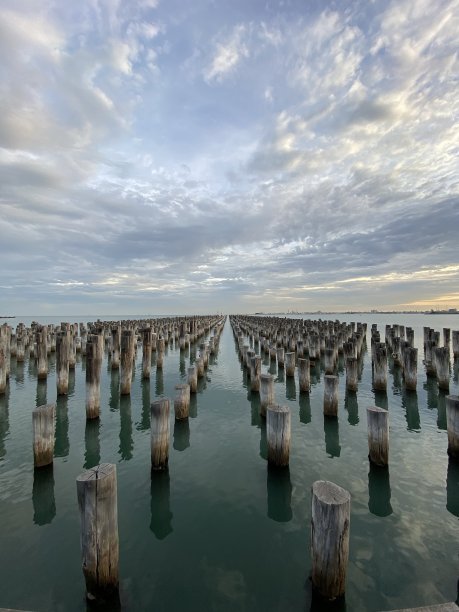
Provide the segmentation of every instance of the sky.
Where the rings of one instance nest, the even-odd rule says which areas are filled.
[[[0,315],[27,315],[254,312],[445,309],[459,306],[459,0],[334,1],[318,0],[78,0],[1,0],[0,17]]]

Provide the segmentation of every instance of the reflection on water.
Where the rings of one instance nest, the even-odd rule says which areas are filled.
[[[340,455],[341,447],[339,441],[339,429],[338,418],[324,415],[324,421],[325,443],[326,451],[330,457],[339,457]]]
[[[69,435],[68,401],[68,396],[58,394],[56,402],[55,435],[54,457],[68,457],[70,448]]]
[[[119,410],[120,398],[119,386],[120,378],[120,373],[119,369],[112,369],[110,377],[110,393],[109,404],[111,412]]]
[[[68,384],[68,396],[70,397],[74,395],[75,389],[75,369],[70,369],[69,371]]]
[[[131,395],[124,395],[120,397],[120,432],[119,437],[120,441],[119,452],[121,459],[127,461],[132,459],[134,446],[132,434]]]
[[[54,483],[53,464],[34,470],[33,486],[32,495],[32,500],[34,512],[33,522],[39,526],[51,523],[56,515],[56,508],[54,492]]]
[[[154,534],[158,540],[163,540],[173,531],[172,524],[173,515],[170,508],[170,478],[169,471],[167,470],[152,471],[151,478],[151,489],[150,508],[151,512],[150,529]]]
[[[289,400],[296,400],[296,387],[295,378],[293,377],[287,377],[286,380],[286,399]]]
[[[6,454],[5,440],[8,436],[9,430],[9,396],[10,392],[9,385],[7,385],[6,392],[0,396],[0,462]]]
[[[448,464],[446,486],[447,500],[446,507],[449,512],[459,518],[459,460],[449,457]]]
[[[290,472],[289,467],[278,468],[272,467],[268,465],[267,474],[267,517],[277,522],[289,522],[292,518],[291,498],[292,494],[292,487],[290,477]]]
[[[446,396],[450,393],[444,390],[439,390],[438,394],[437,417],[437,425],[440,430],[447,430],[446,402]]]
[[[311,410],[310,397],[309,393],[300,393],[299,398],[299,417],[301,423],[307,424],[311,422]]]
[[[310,612],[347,612],[345,596],[343,596],[331,601],[324,599],[317,591],[312,588],[312,584],[309,578],[307,585],[307,590],[309,591],[310,595],[311,604],[310,608]]]
[[[37,379],[36,396],[36,408],[47,404],[47,379]]]
[[[275,382],[284,383],[285,381],[285,368],[278,368],[277,379],[276,377]]]
[[[368,485],[369,496],[368,507],[371,513],[377,516],[385,517],[393,513],[390,501],[391,497],[391,493],[389,471],[388,467],[381,467],[369,462]]]
[[[180,353],[179,366],[179,372],[181,376],[181,378],[184,378],[186,375],[186,361],[184,351],[181,351]]]
[[[320,375],[321,371],[320,366],[320,361],[318,360],[311,359],[310,362],[310,378],[311,386],[314,386],[320,383]]]
[[[436,409],[438,401],[438,386],[436,378],[430,376],[426,378],[426,379],[423,385],[424,390],[427,392],[427,405],[429,409]]]
[[[100,419],[90,419],[86,421],[85,434],[85,455],[84,468],[89,469],[100,464],[101,455],[100,454],[100,428],[101,424]]]
[[[415,431],[419,432],[421,430],[420,417],[418,407],[418,399],[417,392],[413,390],[409,390],[403,389],[402,394],[402,406],[405,410],[405,414],[407,425],[407,431]]]
[[[258,392],[253,392],[250,394],[251,414],[251,425],[259,427],[261,426],[262,418],[260,414],[260,397]]]
[[[265,419],[261,417],[260,434],[260,457],[266,460],[268,459],[267,444],[267,438],[266,419]]]
[[[156,369],[155,391],[156,397],[160,397],[163,395],[164,391],[164,377],[163,370],[162,368]]]
[[[382,390],[374,390],[373,392],[374,394],[375,406],[383,409],[388,410],[388,397],[386,391]]]
[[[197,394],[195,393],[190,394],[189,417],[193,418],[197,418],[198,414],[198,405]]]
[[[150,382],[150,378],[142,378],[141,382],[142,400],[142,407],[141,418],[140,422],[137,426],[137,430],[141,431],[150,430],[150,420],[151,398]]]
[[[190,446],[190,433],[189,418],[174,421],[173,442],[173,448],[178,451],[183,451]]]
[[[346,390],[344,405],[345,410],[348,412],[348,421],[350,425],[354,426],[359,423],[358,404],[357,393],[354,391]]]
[[[16,362],[15,370],[14,375],[15,373],[15,377],[16,383],[22,385],[24,382],[24,362]]]

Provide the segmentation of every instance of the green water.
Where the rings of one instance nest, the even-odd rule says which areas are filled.
[[[352,492],[350,550],[346,598],[336,609],[352,612],[385,610],[453,601],[457,595],[459,536],[459,465],[447,459],[445,396],[422,370],[422,326],[459,328],[459,318],[367,315],[362,320],[378,323],[383,336],[385,322],[413,325],[420,358],[417,393],[405,393],[399,370],[391,369],[387,394],[374,394],[371,387],[371,359],[365,354],[358,394],[346,396],[344,369],[340,368],[340,400],[338,421],[323,419],[323,371],[316,370],[310,395],[299,395],[298,380],[286,382],[282,371],[276,372],[276,400],[290,407],[293,419],[289,470],[268,471],[266,459],[266,429],[258,414],[258,398],[248,392],[246,376],[240,364],[228,320],[225,326],[216,358],[211,358],[207,373],[191,406],[189,423],[171,424],[171,443],[168,473],[150,476],[149,404],[156,396],[174,397],[174,386],[186,379],[186,370],[194,355],[169,346],[162,374],[153,365],[151,382],[141,381],[141,346],[130,398],[119,398],[117,373],[112,373],[104,359],[101,388],[101,417],[98,423],[85,423],[85,360],[79,355],[68,398],[57,399],[55,457],[53,470],[33,471],[31,410],[37,405],[56,400],[56,384],[53,360],[47,384],[37,384],[34,366],[28,361],[22,365],[12,359],[10,384],[6,396],[0,397],[0,606],[39,611],[81,611],[86,609],[84,581],[81,569],[76,477],[86,468],[101,462],[117,463],[121,598],[124,610],[310,611],[328,608],[311,598],[309,532],[312,483],[317,479],[332,480]],[[390,410],[390,470],[369,467],[365,407],[375,403]],[[450,393],[459,394],[458,363],[452,365]],[[261,371],[268,371],[271,365],[265,360]]]

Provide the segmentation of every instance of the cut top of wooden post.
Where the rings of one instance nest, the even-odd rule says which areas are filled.
[[[344,504],[350,502],[350,493],[338,485],[329,481],[324,481],[320,480],[313,483],[312,489],[313,493],[322,503],[330,505]]]
[[[115,470],[116,473],[116,464],[103,463],[81,473],[77,478],[77,482],[81,482],[101,479],[112,474]]]

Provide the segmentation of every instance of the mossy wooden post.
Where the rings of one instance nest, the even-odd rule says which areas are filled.
[[[190,393],[196,393],[197,391],[197,382],[198,374],[197,367],[198,366],[194,365],[188,368],[188,384],[190,387]]]
[[[251,357],[250,370],[250,387],[251,391],[256,392],[260,392],[260,384],[261,362],[261,357],[256,355]]]
[[[46,380],[48,373],[47,343],[47,327],[43,326],[36,334],[37,352],[37,378],[40,380]]]
[[[377,407],[367,407],[367,414],[368,438],[369,454],[369,458],[371,462],[379,466],[387,466],[389,458],[389,414],[387,410]]]
[[[69,377],[68,350],[68,336],[66,331],[57,332],[56,341],[56,375],[57,395],[68,395]]]
[[[298,361],[299,386],[301,392],[305,393],[309,393],[310,389],[310,365],[309,358],[299,358]]]
[[[312,587],[319,592],[322,597],[332,600],[344,595],[349,552],[350,510],[350,493],[332,482],[324,481],[315,481],[312,487],[311,547],[312,561]]]
[[[448,455],[457,459],[459,458],[459,395],[448,395],[446,398],[446,411],[447,423],[448,445]]]
[[[151,467],[153,471],[167,469],[169,452],[170,428],[170,402],[168,398],[159,399],[151,403]]]
[[[444,347],[436,347],[434,350],[434,356],[436,367],[436,373],[438,384],[439,389],[446,391],[449,391],[450,377],[450,353],[449,346]]]
[[[286,406],[270,404],[266,410],[266,424],[268,452],[268,462],[271,466],[284,467],[289,464],[290,443],[291,433],[291,420],[290,409]]]
[[[120,353],[121,331],[121,325],[118,324],[111,327],[111,369],[119,369],[120,365]]]
[[[131,391],[134,350],[135,346],[135,338],[133,330],[123,330],[121,334],[120,374],[120,395],[129,395]]]
[[[354,357],[347,357],[345,362],[346,372],[346,389],[349,391],[357,391],[358,387],[358,360]]]
[[[387,390],[387,349],[385,343],[380,343],[375,345],[374,353],[375,359],[374,359],[373,382],[373,386],[375,390]]]
[[[152,343],[152,331],[150,327],[149,327],[142,330],[142,345],[143,349],[142,362],[142,378],[146,379],[150,379],[151,369]]]
[[[181,420],[189,418],[190,394],[190,384],[180,384],[175,386],[175,390],[178,391],[174,400],[174,411],[176,420]]]
[[[161,369],[163,368],[163,364],[165,351],[165,340],[163,337],[159,338],[158,337],[156,348],[157,346],[156,357],[156,365],[157,369]]]
[[[268,374],[260,374],[260,412],[261,416],[266,417],[266,410],[268,405],[273,404],[275,400],[274,389],[274,380],[272,375]]]
[[[337,416],[338,412],[338,390],[339,380],[338,376],[330,375],[324,375],[324,393],[323,414],[327,416]]]
[[[409,347],[404,349],[403,356],[403,372],[406,390],[416,390],[417,384],[417,371],[418,349],[413,347]]]
[[[86,419],[92,419],[99,418],[100,406],[100,384],[101,364],[99,340],[97,334],[90,334],[87,339],[86,348],[86,367],[85,371],[86,387]]]
[[[0,395],[5,394],[7,386],[6,363],[6,351],[4,346],[0,338]]]
[[[295,373],[295,353],[293,352],[289,352],[285,353],[285,371],[286,377],[294,377]]]
[[[82,556],[82,567],[85,579],[87,596],[88,600],[105,601],[118,598],[119,576],[119,551],[117,501],[117,488],[116,465],[104,463],[84,472],[77,477],[77,493],[81,524],[80,537]]]
[[[55,431],[55,404],[49,404],[38,407],[32,411],[33,431],[33,442],[34,464],[35,468],[47,466],[53,463]]]

